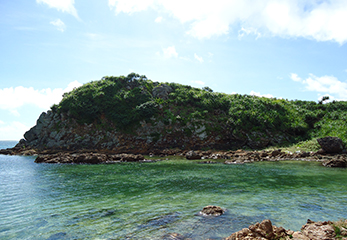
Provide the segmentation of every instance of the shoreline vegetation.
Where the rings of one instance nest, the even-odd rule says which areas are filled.
[[[185,158],[203,164],[223,163],[228,164],[242,164],[263,161],[276,161],[291,160],[316,161],[327,167],[347,167],[347,155],[344,147],[347,142],[347,102],[339,101],[326,102],[327,96],[318,102],[269,98],[245,95],[217,93],[207,87],[201,89],[179,84],[154,82],[141,75],[132,73],[127,76],[113,77],[106,76],[100,80],[91,82],[64,94],[61,102],[39,116],[36,125],[26,132],[23,139],[14,147],[0,150],[0,154],[11,155],[37,156],[35,163],[104,164],[123,162],[151,162],[173,157]],[[225,239],[347,239],[347,221],[333,222],[309,222],[303,226],[301,233],[296,233],[272,226],[270,220],[264,220]],[[186,239],[178,234],[173,234],[166,239]]]

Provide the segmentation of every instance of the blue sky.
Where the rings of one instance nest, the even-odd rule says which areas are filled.
[[[153,81],[181,83],[198,87],[209,86],[216,92],[248,94],[270,97],[316,101],[326,94],[335,100],[347,100],[347,2],[343,0],[216,0],[212,1],[182,0],[108,0],[101,1],[79,0],[13,0],[15,1],[0,1],[0,140],[19,140],[27,130],[34,125],[40,113],[49,109],[51,105],[60,101],[63,93],[92,80],[97,80],[108,75],[120,76],[135,72],[146,76]]]

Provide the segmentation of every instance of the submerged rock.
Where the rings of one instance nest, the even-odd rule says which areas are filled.
[[[169,233],[165,235],[161,238],[164,240],[188,240],[188,238],[186,238],[182,235],[177,233]]]

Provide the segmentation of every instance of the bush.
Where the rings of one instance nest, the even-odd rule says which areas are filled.
[[[266,133],[284,134],[296,142],[316,137],[337,136],[347,143],[346,133],[347,129],[347,102],[341,102],[317,103],[312,101],[288,100],[236,94],[215,93],[208,87],[201,89],[175,83],[166,83],[174,90],[169,94],[168,99],[153,98],[152,93],[153,88],[158,85],[149,80],[143,75],[132,73],[127,76],[105,76],[101,80],[88,83],[65,94],[61,102],[57,105],[52,106],[52,112],[65,113],[77,120],[78,123],[101,123],[105,120],[112,121],[119,130],[130,129],[135,126],[142,120],[150,119],[153,115],[166,124],[174,124],[178,123],[184,126],[200,124],[202,120],[209,123],[205,128],[223,134],[237,130],[242,130],[236,132],[249,132],[256,131]]]

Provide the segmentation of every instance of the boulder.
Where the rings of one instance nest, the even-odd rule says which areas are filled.
[[[192,151],[188,151],[185,156],[187,158],[185,159],[192,160],[201,159],[201,156],[197,153],[195,151],[191,150]]]
[[[308,223],[304,225],[301,229],[301,233],[309,239],[322,240],[324,240],[335,239],[336,235],[333,225],[333,223],[329,221],[319,222],[308,221]]]
[[[342,140],[340,138],[336,137],[325,137],[323,138],[318,138],[317,141],[324,151],[328,153],[341,153],[343,149],[344,149]]]
[[[208,216],[219,216],[223,214],[224,214],[225,211],[221,207],[212,205],[207,205],[209,206],[204,207],[200,212],[201,215]]]

